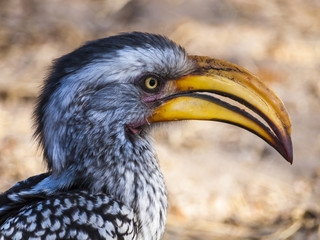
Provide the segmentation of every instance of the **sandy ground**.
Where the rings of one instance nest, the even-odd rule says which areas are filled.
[[[190,54],[207,55],[231,61],[248,69],[265,81],[282,99],[291,117],[293,130],[294,162],[292,166],[284,161],[281,156],[259,139],[245,131],[222,123],[206,122],[189,122],[177,123],[154,130],[154,136],[161,166],[167,182],[169,197],[168,224],[164,239],[176,240],[217,239],[320,239],[320,161],[320,2],[316,0],[271,0],[267,1],[231,0],[224,1],[192,0],[157,1],[153,0],[97,0],[93,1],[31,0],[0,0],[0,191],[4,191],[17,181],[46,170],[41,158],[41,152],[32,139],[32,111],[37,94],[52,60],[70,51],[86,41],[125,31],[144,31],[163,34],[185,47]]]

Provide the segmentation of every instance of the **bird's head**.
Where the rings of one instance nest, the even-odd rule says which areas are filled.
[[[49,76],[46,81],[35,112],[36,124],[36,135],[40,140],[49,168],[53,171],[59,171],[82,158],[98,157],[100,151],[108,151],[108,146],[119,145],[145,139],[147,130],[153,123],[160,122],[192,119],[221,121],[233,124],[249,130],[264,140],[277,150],[287,161],[292,162],[291,126],[289,118],[283,104],[276,95],[257,78],[246,70],[233,64],[212,58],[187,55],[184,49],[163,36],[134,32],[115,36],[90,42],[56,61]],[[225,99],[232,99],[231,103]]]

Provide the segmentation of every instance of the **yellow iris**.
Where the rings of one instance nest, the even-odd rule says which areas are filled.
[[[151,90],[155,89],[158,85],[159,83],[157,79],[153,77],[150,77],[145,80],[145,84],[146,88]]]

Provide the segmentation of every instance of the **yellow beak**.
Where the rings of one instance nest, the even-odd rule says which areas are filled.
[[[263,139],[274,148],[288,161],[292,163],[293,158],[291,136],[291,125],[289,117],[282,102],[273,91],[266,87],[264,83],[248,71],[234,64],[219,60],[206,57],[190,56],[190,60],[194,61],[196,68],[194,72],[189,75],[183,77],[169,82],[170,95],[162,99],[162,104],[155,109],[151,117],[148,118],[149,122],[157,122],[183,120],[211,120],[229,123],[246,129]],[[216,98],[222,95],[222,99]]]

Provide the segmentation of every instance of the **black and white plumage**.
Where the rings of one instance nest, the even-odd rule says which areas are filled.
[[[239,67],[218,65],[206,60],[207,67],[201,66],[202,59],[188,56],[183,48],[163,36],[134,32],[115,36],[90,42],[56,61],[45,83],[35,111],[36,127],[36,135],[44,151],[44,157],[48,166],[48,172],[28,179],[19,183],[0,196],[0,239],[88,239],[159,240],[163,234],[166,220],[167,199],[164,181],[148,131],[155,122],[185,119],[206,119],[186,116],[169,117],[160,115],[162,107],[176,99],[188,100],[193,97],[196,101],[205,100],[236,112],[255,124],[257,128],[227,119],[213,119],[235,124],[250,130],[262,138],[275,148],[288,160],[292,160],[290,133],[290,125],[286,113],[277,114],[282,123],[270,124],[274,120],[271,116],[268,128],[240,109],[227,105],[211,96],[204,96],[198,93],[206,90],[196,89],[194,85],[185,90],[179,85],[173,85],[177,80],[200,75],[211,76],[213,70],[249,74]],[[278,107],[271,104],[275,112],[280,111]],[[250,108],[249,104],[243,104]]]

